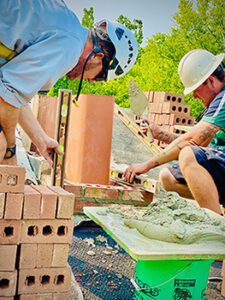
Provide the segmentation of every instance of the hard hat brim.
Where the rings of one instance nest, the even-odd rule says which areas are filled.
[[[214,72],[224,59],[225,55],[225,53],[222,53],[215,56],[215,61],[211,68],[203,77],[202,79],[195,84],[190,87],[185,88],[184,91],[184,95],[186,95],[192,92],[196,89],[203,83],[205,82],[210,75]]]

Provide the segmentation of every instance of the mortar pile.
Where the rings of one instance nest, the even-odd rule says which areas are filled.
[[[219,241],[225,244],[225,218],[222,217],[210,211],[197,206],[194,201],[187,200],[179,197],[179,195],[175,193],[168,193],[166,199],[153,202],[146,208],[125,207],[125,208],[115,207],[109,211],[112,213],[116,213],[122,215],[124,219],[124,224],[130,228],[133,228],[146,237],[152,239],[159,240],[171,243],[187,244],[207,242],[214,242]]]

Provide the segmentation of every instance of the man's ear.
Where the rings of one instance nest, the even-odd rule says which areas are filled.
[[[104,53],[100,52],[96,53],[92,56],[92,58],[90,59],[97,60],[102,60],[104,56]]]

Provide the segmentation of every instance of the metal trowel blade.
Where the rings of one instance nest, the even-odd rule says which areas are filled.
[[[146,96],[140,88],[136,83],[136,82],[131,79],[130,78],[129,85],[129,97],[131,109],[134,114],[140,117],[141,117],[143,113],[146,109],[148,106],[148,100]]]

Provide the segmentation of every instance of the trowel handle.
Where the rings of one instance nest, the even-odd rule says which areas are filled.
[[[148,121],[147,123],[144,119],[143,121],[143,124],[146,124],[148,128],[147,132],[147,136],[149,139],[149,141],[150,139],[152,143],[154,140],[150,127],[148,123]]]

